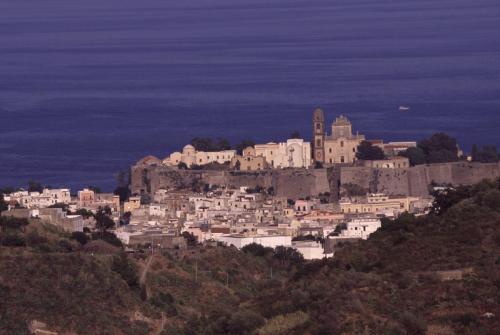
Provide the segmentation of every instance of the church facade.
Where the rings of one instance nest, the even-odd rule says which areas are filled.
[[[255,145],[255,156],[263,156],[271,168],[308,168],[311,164],[311,146],[309,142],[306,142],[302,139],[288,139],[287,142],[277,143],[272,142],[265,144],[259,144]]]
[[[342,163],[353,163],[356,159],[357,148],[360,143],[366,138],[362,135],[352,133],[352,124],[346,117],[342,115],[336,118],[331,127],[331,135],[326,134],[324,112],[318,108],[313,113],[313,158],[315,161],[327,164]]]

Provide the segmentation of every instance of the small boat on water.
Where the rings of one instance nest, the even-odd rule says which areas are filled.
[[[410,107],[404,106],[399,106],[399,111],[406,111],[410,110]]]

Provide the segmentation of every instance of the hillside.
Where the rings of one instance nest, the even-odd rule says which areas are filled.
[[[75,239],[47,225],[19,220],[0,218],[0,334],[26,334],[33,319],[45,323],[48,329],[67,334],[363,334],[500,334],[500,181],[481,183],[472,187],[460,187],[437,196],[433,213],[424,217],[402,216],[395,221],[383,221],[383,227],[366,241],[344,245],[333,259],[306,263],[289,250],[273,250],[252,246],[241,252],[231,248],[194,248],[184,252],[167,252],[150,256],[146,253],[128,255],[103,241],[92,241],[82,246]]]

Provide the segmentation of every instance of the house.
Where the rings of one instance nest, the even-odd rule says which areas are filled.
[[[239,234],[232,234],[230,235],[223,235],[216,238],[216,240],[225,244],[228,246],[232,245],[239,249],[240,249],[247,245],[254,243],[259,244],[265,247],[275,248],[279,246],[292,247],[291,236],[277,235],[258,235],[250,236]]]
[[[332,257],[333,255],[332,253],[328,254],[325,254],[325,251],[321,243],[314,241],[292,241],[292,247],[300,253],[301,253],[305,260],[323,259],[324,258]]]
[[[381,227],[381,223],[380,219],[374,218],[358,218],[350,220],[346,224],[346,229],[342,230],[341,231],[339,236],[334,236],[331,238],[347,238],[345,239],[357,238],[366,240],[370,235]]]

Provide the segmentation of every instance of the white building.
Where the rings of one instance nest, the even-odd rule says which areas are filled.
[[[300,253],[301,253],[305,260],[309,260],[326,258],[334,256],[332,254],[325,254],[323,246],[319,242],[313,241],[292,241],[292,247]]]
[[[302,139],[288,139],[286,143],[276,143],[272,142],[265,144],[259,144],[255,145],[255,156],[263,156],[268,164],[273,168],[285,168],[289,167],[300,168],[307,168],[311,166],[311,146],[309,142],[306,142]]]
[[[192,145],[188,144],[183,148],[182,152],[177,152],[171,153],[168,157],[163,160],[163,164],[170,166],[176,166],[181,162],[185,164],[189,167],[193,165],[204,165],[212,163],[217,163],[221,164],[228,163],[236,156],[236,150],[226,150],[214,152],[209,152],[197,151]]]
[[[346,224],[346,229],[341,231],[340,236],[334,237],[335,238],[356,238],[367,239],[370,235],[381,227],[381,223],[380,219],[374,218],[359,218],[357,219],[353,219]]]
[[[253,236],[237,235],[221,235],[223,236],[214,237],[216,240],[225,244],[228,246],[232,245],[239,249],[240,249],[247,245],[254,243],[259,244],[265,247],[275,248],[279,246],[290,247],[292,246],[291,236],[277,235],[257,235]]]
[[[71,202],[70,189],[44,189],[42,193],[38,192],[18,191],[8,195],[9,196],[4,199],[9,201],[12,200],[17,201],[22,207],[31,208],[44,208],[60,203],[68,204]]]

